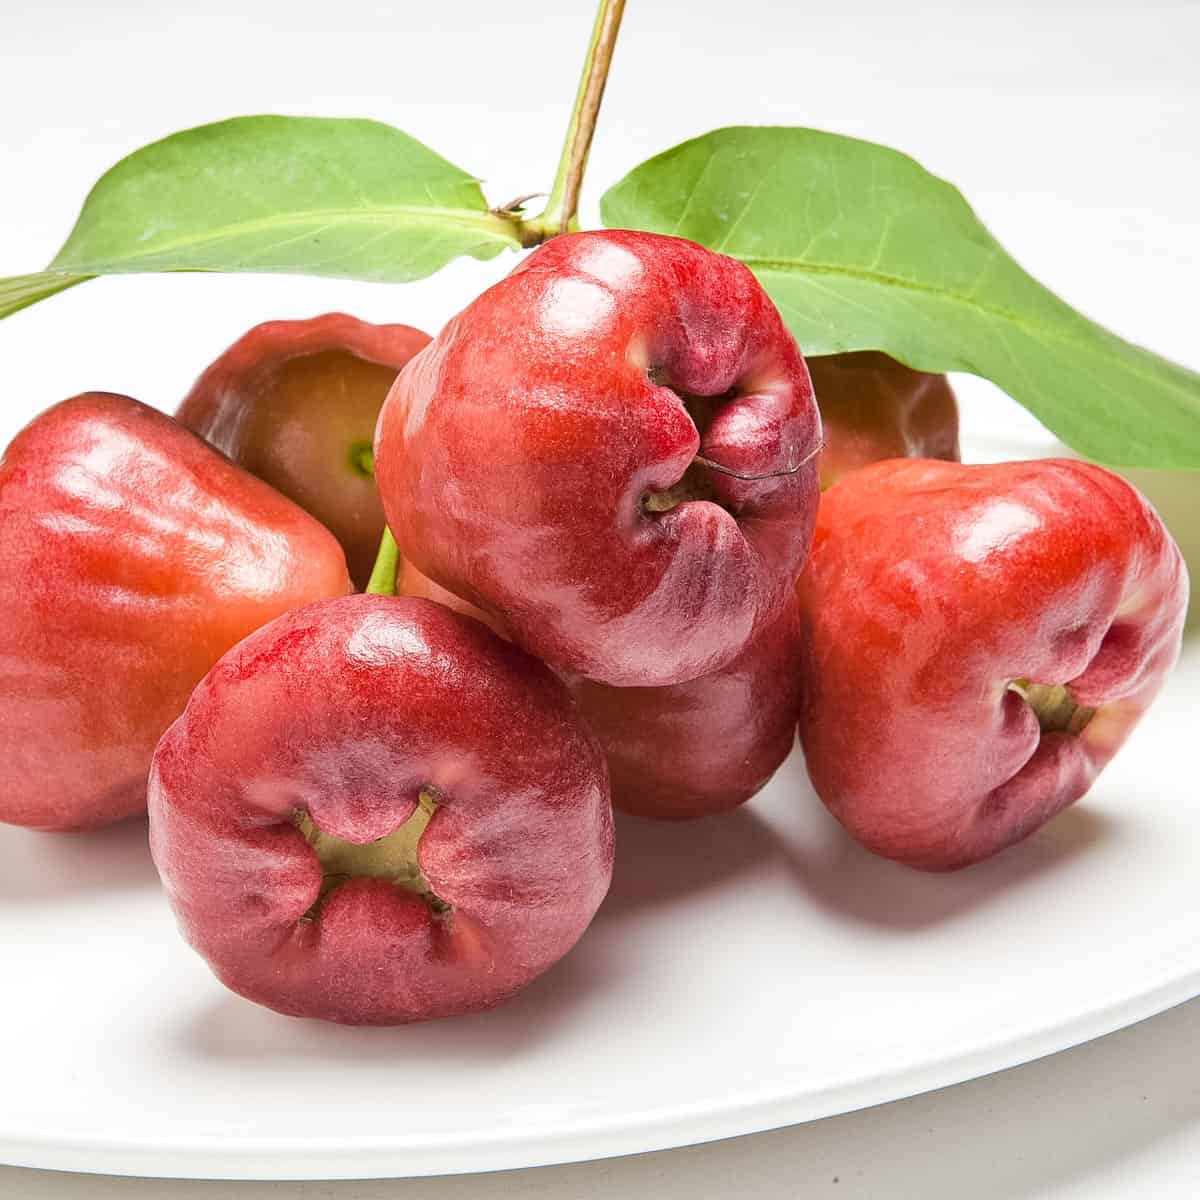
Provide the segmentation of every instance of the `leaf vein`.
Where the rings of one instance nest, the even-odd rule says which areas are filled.
[[[1102,339],[1076,337],[1060,326],[1049,327],[1032,323],[1013,311],[981,303],[971,295],[876,271],[833,264],[803,263],[788,259],[738,255],[752,270],[780,274],[805,273],[815,276],[841,276],[930,296],[940,300],[958,302],[991,319],[1001,319],[1022,330],[1035,341],[1045,344],[1056,343],[1075,347],[1088,353],[1097,353],[1103,344]],[[1110,352],[1105,356],[1117,359],[1130,374],[1156,384],[1164,382],[1159,374],[1140,368],[1126,357]],[[1182,394],[1188,394],[1187,389],[1173,382],[1166,384]],[[840,296],[843,303],[849,303],[848,297]]]
[[[217,229],[180,237],[146,248],[143,252],[123,254],[111,261],[122,264],[160,258],[173,252],[217,244],[240,236],[301,225],[326,229],[345,224],[373,224],[383,221],[394,229],[406,224],[445,224],[483,232],[514,245],[519,241],[503,220],[488,212],[470,213],[450,209],[412,206],[394,206],[369,210],[339,208],[306,210],[301,213],[275,215],[233,223]],[[104,262],[77,262],[56,260],[53,265],[55,269],[93,271]]]

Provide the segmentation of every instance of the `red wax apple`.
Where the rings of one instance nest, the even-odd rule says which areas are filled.
[[[611,809],[603,757],[560,683],[543,665],[472,620],[427,601],[383,596],[354,596],[312,605],[283,617],[236,646],[208,674],[156,750],[150,786],[151,849],[184,934],[231,990],[287,1014],[358,1024],[389,1024],[485,1009],[506,998],[561,958],[585,930],[609,885],[613,854]]]
[[[306,320],[266,322],[250,330],[205,370],[179,408],[177,418],[246,469],[271,484],[326,525],[342,543],[355,584],[366,586],[385,523],[373,478],[372,446],[377,415],[399,369],[430,341],[428,335],[404,324],[373,325],[338,312]]]
[[[955,396],[945,375],[916,371],[880,352],[866,351],[807,358],[824,431],[825,445],[819,460],[820,483],[823,490],[849,471],[886,458],[928,458],[955,461],[959,460],[958,413]]]
[[[766,294],[744,265],[680,239],[618,230],[552,238],[449,323],[431,346],[400,373],[381,414],[376,439],[376,471],[388,520],[405,554],[426,576],[503,621],[519,644],[558,667],[620,685],[671,685],[729,665],[779,614],[807,553],[817,498],[816,462],[821,430],[804,361]]]
[[[614,806],[636,815],[667,820],[701,817],[734,808],[750,798],[766,784],[794,746],[801,677],[797,610],[790,606],[729,665],[709,675],[671,686],[619,688],[580,678],[568,681],[581,711],[605,752],[609,766]]]
[[[236,467],[173,420],[127,397],[91,392],[56,405],[17,434],[0,463],[0,821],[49,830],[83,829],[111,822],[144,809],[146,776],[155,743],[186,702],[191,689],[220,655],[243,636],[290,608],[350,590],[342,551],[330,533],[275,490]]]
[[[815,791],[843,825],[870,850],[923,869],[951,869],[979,861],[1029,834],[1084,793],[1148,707],[1179,652],[1188,581],[1178,550],[1149,505],[1125,481],[1097,466],[1062,459],[975,467],[923,460],[891,460],[850,473],[823,495],[812,556],[798,587],[807,660],[799,733]]]

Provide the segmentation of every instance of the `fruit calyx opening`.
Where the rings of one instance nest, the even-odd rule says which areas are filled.
[[[708,500],[733,513],[735,509],[721,494],[713,479],[713,473],[744,482],[758,482],[796,474],[819,455],[824,448],[822,441],[810,453],[797,460],[793,454],[787,465],[779,470],[750,473],[735,470],[699,453],[695,455],[682,477],[668,488],[644,493],[641,503],[644,511],[651,514],[667,512],[685,502],[693,500]],[[696,430],[701,443],[721,407],[738,397],[739,393],[736,387],[718,395],[707,396],[684,392],[672,388],[664,368],[652,367],[646,373],[653,385],[671,389],[682,403]]]
[[[372,442],[364,440],[360,440],[352,443],[349,448],[348,455],[348,460],[351,470],[362,479],[374,479],[374,454]]]
[[[721,466],[698,454],[688,465],[682,477],[668,488],[656,491],[647,491],[642,498],[642,508],[646,513],[657,514],[669,511],[688,501],[701,500],[712,502],[730,511],[729,505],[722,500],[712,477],[712,472],[727,473]],[[671,389],[682,403],[695,428],[701,442],[720,408],[737,395],[734,388],[715,397],[683,392],[673,388],[664,368],[651,367],[646,374],[655,386]]]
[[[305,917],[314,918],[328,895],[339,886],[355,878],[380,878],[417,895],[426,903],[434,917],[445,920],[453,911],[452,906],[435,894],[418,861],[418,844],[440,802],[439,792],[431,786],[421,788],[415,810],[397,829],[377,840],[363,844],[347,841],[320,829],[307,811],[298,809],[293,814],[293,822],[315,853],[322,869],[322,879],[319,896]]]
[[[1017,679],[1009,683],[1008,689],[1020,695],[1034,712],[1037,717],[1042,733],[1062,732],[1072,735],[1080,734],[1096,713],[1096,709],[1077,704],[1064,684],[1038,684],[1025,679]]]
[[[680,479],[668,488],[658,491],[647,491],[642,498],[642,508],[646,513],[657,514],[669,511],[686,502],[696,500],[706,500],[724,507],[716,492],[708,465],[694,458]]]

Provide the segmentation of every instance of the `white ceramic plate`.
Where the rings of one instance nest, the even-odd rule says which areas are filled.
[[[849,842],[812,796],[797,755],[750,806],[725,817],[680,826],[620,821],[617,879],[591,931],[565,961],[508,1006],[484,1016],[393,1030],[352,1030],[281,1018],[226,993],[176,934],[146,851],[144,822],[89,836],[59,837],[0,827],[0,945],[3,949],[0,1032],[7,1085],[0,1100],[0,1159],[14,1164],[125,1174],[264,1178],[402,1176],[518,1167],[650,1150],[756,1131],[883,1102],[1022,1062],[1121,1027],[1200,993],[1200,805],[1196,805],[1194,756],[1200,698],[1200,640],[1193,641],[1154,711],[1084,803],[1000,858],[953,876],[925,876],[869,856]],[[974,459],[1020,453],[992,439],[975,448]]]

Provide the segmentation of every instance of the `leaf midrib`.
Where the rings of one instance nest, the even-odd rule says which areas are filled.
[[[843,265],[810,262],[777,257],[771,258],[745,255],[735,252],[735,256],[752,270],[785,274],[837,275],[932,296],[940,300],[957,302],[986,316],[1004,321],[1020,329],[1035,340],[1069,346],[1118,361],[1121,367],[1136,377],[1158,384],[1165,382],[1160,374],[1136,368],[1128,359],[1108,349],[1107,343],[1130,344],[1088,323],[1089,327],[1104,333],[1104,337],[1081,338],[1072,336],[1062,324],[1046,325],[1032,323],[1010,310],[982,303],[969,295],[877,271]],[[1188,390],[1170,381],[1168,386],[1186,396]],[[1132,347],[1144,353],[1151,353],[1139,347]]]
[[[385,222],[396,226],[431,222],[478,230],[513,245],[519,245],[519,240],[504,219],[489,211],[473,213],[439,207],[402,205],[366,209],[341,207],[324,209],[308,209],[296,214],[280,214],[246,220],[223,226],[218,231],[179,237],[147,248],[144,252],[127,254],[118,258],[84,261],[56,258],[49,269],[73,271],[92,271],[109,263],[128,263],[158,258],[176,251],[220,243],[234,237],[275,229],[283,230],[309,224],[320,224],[326,228],[350,223],[370,226]]]

